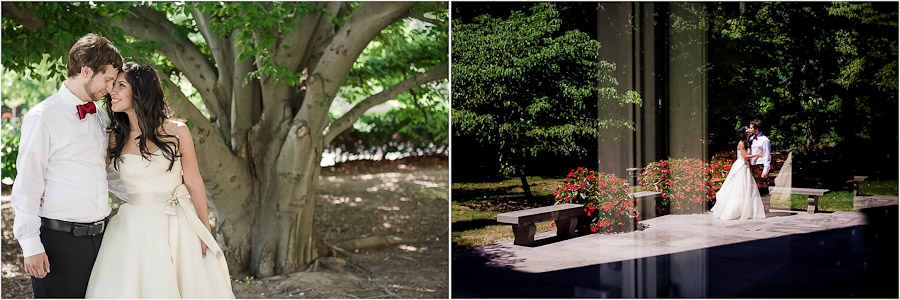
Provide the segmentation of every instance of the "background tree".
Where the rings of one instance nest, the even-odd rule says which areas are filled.
[[[710,72],[710,113],[711,143],[723,151],[738,123],[744,124],[756,117],[768,124],[767,133],[776,149],[800,151],[807,155],[827,156],[844,162],[855,161],[855,166],[845,165],[846,168],[866,169],[892,161],[896,163],[897,83],[897,6],[889,3],[849,3],[845,2],[817,3],[753,2],[749,3],[718,3],[709,5],[711,33],[709,42]],[[846,169],[835,173],[850,172]]]
[[[595,144],[599,128],[629,125],[620,120],[598,120],[596,114],[599,96],[605,105],[622,105],[626,103],[641,103],[636,91],[621,95],[615,91],[616,80],[612,77],[613,65],[597,58],[600,44],[584,32],[573,30],[562,32],[559,11],[554,4],[540,3],[531,7],[530,12],[513,11],[508,18],[495,18],[489,15],[481,15],[469,23],[454,21],[453,32],[454,46],[452,50],[454,65],[452,123],[455,135],[470,135],[484,148],[498,150],[502,174],[520,176],[525,194],[530,198],[531,194],[525,175],[526,161],[543,153],[584,156],[588,154],[584,146]]]
[[[54,58],[64,57],[73,40],[91,31],[110,38],[129,60],[153,63],[161,71],[169,102],[178,117],[188,119],[216,221],[218,240],[223,243],[233,273],[263,277],[298,271],[318,256],[313,219],[322,150],[370,108],[412,90],[419,96],[413,100],[441,98],[432,83],[448,77],[446,3],[383,2],[359,3],[329,2],[209,2],[191,3],[153,2],[149,4],[105,2],[95,3],[4,3],[3,7],[3,66],[17,71],[31,68],[45,52]],[[347,113],[330,120],[329,110],[339,95],[354,105]],[[188,82],[203,103],[198,109],[174,82]]]

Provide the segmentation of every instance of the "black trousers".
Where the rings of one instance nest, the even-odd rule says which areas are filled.
[[[42,227],[40,237],[49,260],[50,273],[43,278],[32,277],[33,292],[36,298],[84,298],[93,265],[97,257],[103,237],[103,233],[93,236],[75,236],[71,233],[54,230]]]

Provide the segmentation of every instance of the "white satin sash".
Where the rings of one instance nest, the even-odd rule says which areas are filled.
[[[165,203],[165,209],[164,213],[169,216],[168,221],[169,226],[168,231],[168,239],[171,251],[171,256],[175,265],[178,264],[177,258],[178,232],[179,234],[177,211],[180,208],[184,214],[190,228],[207,247],[208,255],[211,250],[215,256],[225,277],[229,277],[228,267],[225,258],[224,253],[206,227],[199,218],[191,202],[190,195],[185,185],[181,183],[171,195],[134,194],[129,196],[129,203],[133,205],[148,204],[163,202]],[[230,278],[227,285],[231,288]]]

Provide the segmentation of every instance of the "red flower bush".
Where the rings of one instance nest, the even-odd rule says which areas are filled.
[[[736,155],[732,152],[723,152],[713,156],[711,160],[708,164],[707,172],[707,176],[709,179],[707,182],[707,193],[706,197],[708,202],[714,205],[716,194],[721,187],[736,157]]]
[[[638,226],[636,219],[639,213],[634,205],[634,200],[630,195],[630,189],[626,180],[618,178],[611,174],[600,173],[580,167],[570,172],[566,180],[554,193],[556,204],[570,203],[583,204],[585,213],[590,221],[584,228],[590,228],[591,232],[603,231],[608,232],[614,232],[629,231]]]
[[[664,211],[667,204],[673,212],[690,212],[698,209],[703,210],[715,200],[715,194],[720,188],[734,160],[734,154],[725,153],[713,157],[709,163],[705,163],[698,159],[692,158],[685,158],[662,160],[648,164],[638,178],[639,184],[648,190],[660,192],[662,198],[660,210]]]

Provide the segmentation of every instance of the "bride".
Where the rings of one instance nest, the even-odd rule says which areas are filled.
[[[750,172],[748,160],[762,154],[748,155],[749,147],[750,149],[748,130],[748,126],[743,126],[736,132],[738,137],[737,151],[738,157],[733,164],[726,178],[716,196],[716,203],[711,210],[714,216],[724,220],[765,218],[765,212],[756,182]]]
[[[149,66],[129,62],[124,65],[107,100],[107,110],[112,119],[108,160],[119,170],[128,194],[128,203],[122,205],[110,221],[88,283],[86,298],[234,298],[223,252],[211,235],[205,191],[189,129],[185,124],[166,117],[168,110],[156,71]]]

